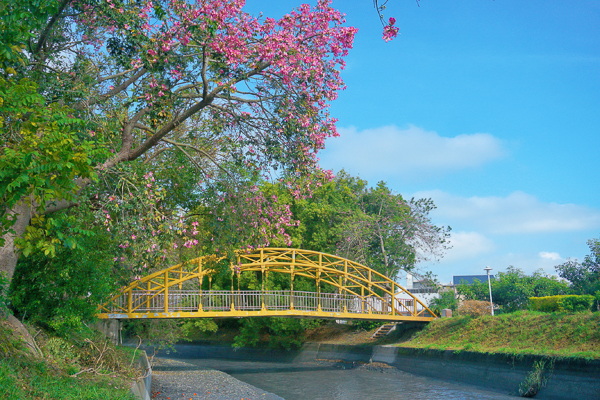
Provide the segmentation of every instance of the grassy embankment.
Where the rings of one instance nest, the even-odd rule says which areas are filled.
[[[389,335],[376,340],[371,338],[377,329],[363,330],[350,324],[342,325],[329,321],[317,328],[306,331],[304,340],[308,342],[360,346],[391,345],[415,348],[481,352],[486,353],[502,353],[514,355],[523,355],[527,354],[558,357],[575,357],[591,359],[600,359],[600,313],[544,313],[528,311],[522,311],[503,315],[478,317],[458,316],[451,318],[438,319],[426,325],[422,329],[412,324],[407,328],[401,326]],[[216,333],[200,333],[187,339],[212,343],[216,345],[231,345],[239,331],[235,326],[220,327]],[[269,347],[268,335],[264,335],[258,343],[259,347]]]
[[[34,399],[78,400],[87,399],[118,400],[131,400],[135,399],[130,392],[130,385],[138,373],[132,366],[134,348],[117,348],[108,343],[102,336],[91,331],[74,336],[68,340],[49,336],[42,332],[37,335],[36,341],[43,354],[42,356],[33,354],[8,325],[5,320],[0,319],[0,399]]]
[[[432,322],[409,341],[396,344],[405,347],[462,351],[462,350],[489,353],[502,353],[520,355],[530,354],[557,357],[575,357],[591,359],[600,359],[600,312],[568,314],[562,313],[543,313],[527,311],[494,316],[472,317],[458,317],[439,319]]]

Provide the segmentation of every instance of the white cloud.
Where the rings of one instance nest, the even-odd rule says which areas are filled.
[[[600,210],[580,205],[572,204],[544,203],[540,201],[534,196],[518,191],[512,193],[506,197],[483,197],[475,196],[467,198],[453,195],[439,190],[417,192],[414,197],[431,197],[438,208],[432,214],[438,218],[445,219],[444,224],[464,226],[474,226],[485,232],[499,234],[569,232],[600,228]]]
[[[563,258],[556,252],[547,252],[543,251],[539,253],[539,257],[544,258],[542,259],[547,259],[555,261],[556,260],[560,260]]]
[[[447,253],[443,259],[444,262],[452,262],[466,260],[471,260],[478,256],[491,252],[495,247],[494,243],[483,235],[476,232],[461,232],[451,232],[450,243],[452,247]]]
[[[506,152],[501,141],[488,133],[463,134],[453,137],[443,137],[434,132],[410,125],[406,130],[391,126],[364,130],[359,132],[354,128],[339,128],[340,137],[329,139],[326,144],[326,149],[322,154],[322,165],[335,170],[345,169],[353,174],[370,175],[376,173],[380,175],[384,169],[387,176],[414,177],[415,174],[424,175],[434,175],[467,168],[477,167],[506,156]]]

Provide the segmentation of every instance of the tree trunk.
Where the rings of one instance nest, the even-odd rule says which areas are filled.
[[[9,281],[11,283],[18,260],[18,252],[15,246],[15,239],[20,237],[24,234],[26,229],[29,224],[31,217],[31,213],[30,206],[22,202],[20,204],[12,208],[9,213],[18,217],[15,223],[12,227],[13,233],[8,233],[3,236],[4,244],[0,249],[0,271],[6,273]]]

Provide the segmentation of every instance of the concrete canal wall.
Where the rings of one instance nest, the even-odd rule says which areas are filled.
[[[518,395],[519,386],[533,369],[534,361],[541,361],[543,357],[533,356],[516,357],[502,354],[486,354],[463,351],[459,352],[435,350],[424,350],[408,348],[380,346],[367,347],[321,344],[306,344],[299,355],[300,360],[313,359],[343,360],[350,362],[383,362],[394,366],[403,371],[418,375],[467,384],[511,394]],[[553,371],[547,371],[548,383],[537,395],[535,399],[550,400],[593,399],[600,399],[600,360],[555,360]]]
[[[151,400],[152,370],[150,363],[148,359],[145,351],[142,351],[138,362],[140,369],[144,372],[143,376],[138,379],[132,384],[131,389],[132,394],[136,396],[139,400]]]
[[[409,373],[511,394],[518,395],[519,386],[533,369],[533,363],[543,358],[532,356],[515,357],[501,354],[486,354],[463,351],[459,352],[382,346],[357,346],[311,343],[305,345],[298,351],[276,351],[265,349],[248,348],[235,350],[229,346],[215,346],[199,343],[176,345],[176,352],[169,353],[168,357],[203,358],[281,362],[308,362],[318,360],[353,362],[383,362]],[[552,372],[547,371],[548,383],[534,398],[543,400],[600,399],[600,360],[555,360]]]

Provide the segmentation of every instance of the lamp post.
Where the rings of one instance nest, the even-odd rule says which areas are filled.
[[[488,266],[487,267],[483,269],[487,272],[488,284],[489,287],[490,301],[491,315],[494,316],[494,311],[493,306],[492,295],[491,284],[490,275],[490,271],[493,269]]]

